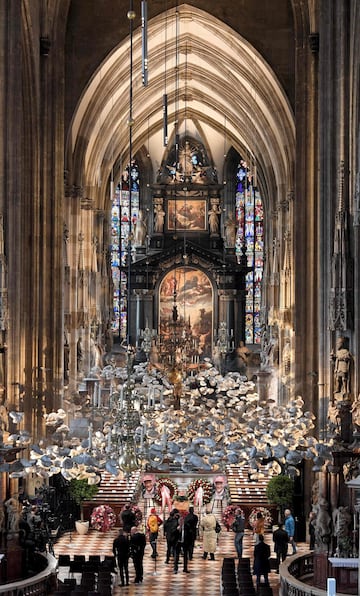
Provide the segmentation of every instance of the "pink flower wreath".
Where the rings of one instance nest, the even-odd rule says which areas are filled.
[[[107,505],[101,505],[93,509],[91,516],[91,525],[93,528],[102,532],[106,532],[110,530],[115,527],[116,521],[116,517],[115,513],[111,507]]]

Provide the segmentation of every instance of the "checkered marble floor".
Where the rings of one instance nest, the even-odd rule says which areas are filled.
[[[219,596],[221,592],[220,582],[223,557],[235,557],[234,534],[223,529],[220,535],[214,561],[202,559],[202,545],[200,540],[196,542],[193,560],[189,562],[189,574],[183,573],[180,560],[179,574],[174,574],[172,565],[165,565],[166,542],[163,537],[159,535],[158,548],[159,555],[155,562],[151,557],[151,546],[147,543],[144,560],[144,583],[133,585],[134,573],[132,561],[129,562],[130,586],[126,587],[119,587],[119,577],[114,575],[114,585],[113,592],[115,596],[122,594],[131,595],[137,594],[163,596]],[[112,544],[119,531],[115,529],[105,534],[90,530],[84,537],[74,533],[64,535],[55,545],[55,554],[70,554],[71,558],[75,554],[88,554],[112,555]],[[253,560],[253,536],[247,531],[244,540],[244,556]],[[277,574],[271,573],[269,577],[274,596],[278,595],[279,580]],[[68,568],[61,567],[59,571],[59,580],[68,576]],[[308,550],[308,546],[301,543],[298,547],[299,552]],[[272,546],[272,534],[267,534],[264,539]]]

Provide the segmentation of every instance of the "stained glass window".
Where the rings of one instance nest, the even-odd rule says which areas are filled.
[[[111,231],[111,261],[113,288],[113,316],[112,331],[122,339],[126,338],[127,318],[127,273],[125,268],[129,250],[129,236],[136,222],[139,211],[139,170],[135,161],[132,161],[131,166],[128,165],[122,175],[121,182],[117,185],[112,202]]]
[[[247,264],[253,268],[246,276],[246,290],[245,341],[249,344],[261,344],[261,324],[260,319],[261,297],[261,287],[263,275],[264,259],[264,237],[263,214],[263,203],[259,192],[254,183],[252,173],[244,160],[240,160],[236,175],[236,213],[238,228],[237,232],[236,251],[239,256],[241,255],[241,246],[246,245]]]

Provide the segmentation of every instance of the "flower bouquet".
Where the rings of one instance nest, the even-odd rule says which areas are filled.
[[[93,509],[91,516],[91,525],[93,528],[102,532],[106,532],[110,530],[115,527],[116,521],[116,517],[115,513],[111,507],[107,505],[101,505]]]
[[[205,479],[194,479],[190,484],[188,488],[188,499],[195,504],[194,500],[197,493],[198,489],[202,488],[202,501],[204,505],[210,502],[212,497],[213,489],[211,482]]]
[[[243,512],[238,506],[234,505],[228,505],[223,512],[222,519],[222,521],[225,526],[228,530],[230,529],[234,521],[236,516],[235,511],[236,513],[236,510],[240,509],[241,514],[243,514]]]
[[[258,512],[262,513],[263,516],[265,521],[265,527],[270,527],[272,524],[272,516],[270,512],[267,508],[263,507],[259,507],[252,509],[252,510],[249,516],[249,524],[253,527],[254,527],[257,517]]]

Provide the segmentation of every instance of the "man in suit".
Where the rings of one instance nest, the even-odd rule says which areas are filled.
[[[277,564],[277,568],[276,572],[279,573],[279,569],[280,561],[284,561],[286,559],[288,548],[288,543],[289,539],[288,535],[286,531],[283,527],[283,523],[279,523],[278,529],[273,532],[274,550],[276,554]]]
[[[188,556],[189,560],[192,560],[193,556],[194,546],[196,538],[197,533],[198,517],[194,512],[194,507],[190,506],[189,509],[189,513],[185,516],[184,522],[185,532],[189,539]]]
[[[146,538],[144,533],[140,532],[136,526],[131,528],[130,539],[130,551],[133,561],[135,572],[135,578],[134,583],[138,584],[143,582],[143,562],[144,554],[146,543]]]
[[[126,580],[126,585],[129,585],[129,573],[128,566],[130,551],[130,546],[128,538],[124,533],[123,529],[120,529],[118,537],[114,540],[113,545],[113,553],[116,559],[120,574],[121,581],[121,585],[124,586]]]

